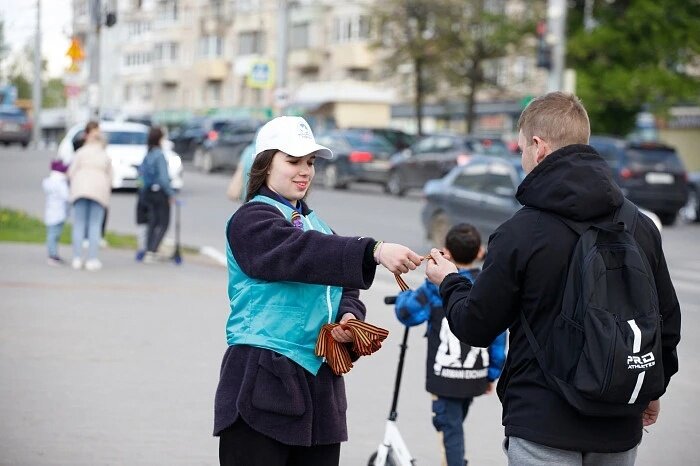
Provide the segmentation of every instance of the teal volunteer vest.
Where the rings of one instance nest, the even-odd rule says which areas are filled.
[[[323,324],[335,322],[342,293],[342,287],[309,284],[296,282],[273,282],[252,278],[245,274],[237,263],[227,241],[228,291],[230,303],[230,312],[226,329],[228,345],[248,345],[272,350],[289,358],[314,375],[317,373],[323,361],[321,357],[316,356],[314,351],[317,338]],[[331,229],[312,212],[307,216],[302,216],[304,231],[313,230],[332,235]],[[278,208],[290,223],[293,209],[269,197],[258,195],[250,202],[263,202]]]

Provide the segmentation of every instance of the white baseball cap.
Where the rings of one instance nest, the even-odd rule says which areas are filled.
[[[314,152],[317,156],[332,160],[333,154],[331,150],[323,146],[316,143],[311,129],[306,121],[302,117],[288,116],[282,116],[273,119],[264,125],[259,131],[256,138],[255,147],[255,157],[266,150],[278,150],[295,157],[303,157]]]

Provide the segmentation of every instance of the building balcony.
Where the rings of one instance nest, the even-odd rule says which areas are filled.
[[[305,49],[299,49],[291,50],[288,57],[288,68],[305,69],[320,68],[324,61],[324,52],[320,49],[312,49],[309,48]]]
[[[376,61],[374,55],[368,47],[366,43],[352,43],[350,44],[339,44],[332,47],[331,50],[333,65],[338,68],[372,68]]]
[[[164,85],[177,85],[180,81],[183,74],[182,71],[182,67],[174,63],[163,63],[159,64],[154,64],[154,73],[156,77],[156,80],[160,82]]]
[[[229,66],[226,60],[222,58],[201,58],[196,62],[195,67],[199,76],[208,81],[221,81],[225,80],[229,73]]]

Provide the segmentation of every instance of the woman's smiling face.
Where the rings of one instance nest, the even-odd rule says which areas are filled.
[[[315,173],[314,165],[316,156],[312,153],[303,157],[296,157],[290,156],[283,152],[278,151],[273,158],[267,178],[267,185],[270,189],[283,197],[295,206],[297,201],[304,198],[308,190]]]

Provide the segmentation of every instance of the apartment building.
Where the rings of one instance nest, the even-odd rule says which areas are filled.
[[[357,125],[387,126],[392,118],[391,105],[412,102],[411,69],[399,69],[387,74],[381,59],[382,53],[370,47],[373,31],[367,7],[377,0],[112,0],[117,9],[117,25],[101,30],[101,105],[104,113],[138,116],[152,115],[158,121],[173,124],[195,115],[214,113],[234,117],[269,117],[284,107],[287,111],[314,115],[319,124],[344,126]],[[518,98],[534,89],[534,58],[515,56],[493,63],[489,71],[497,75],[502,86],[499,92],[484,91],[480,97],[486,99]],[[87,41],[90,23],[86,0],[73,0],[75,33]],[[434,128],[443,125],[445,110],[425,115]],[[410,104],[394,118],[410,130]],[[507,4],[522,5],[524,0],[508,0]],[[426,103],[440,106],[439,95],[436,101]],[[287,40],[282,41],[285,28]]]

